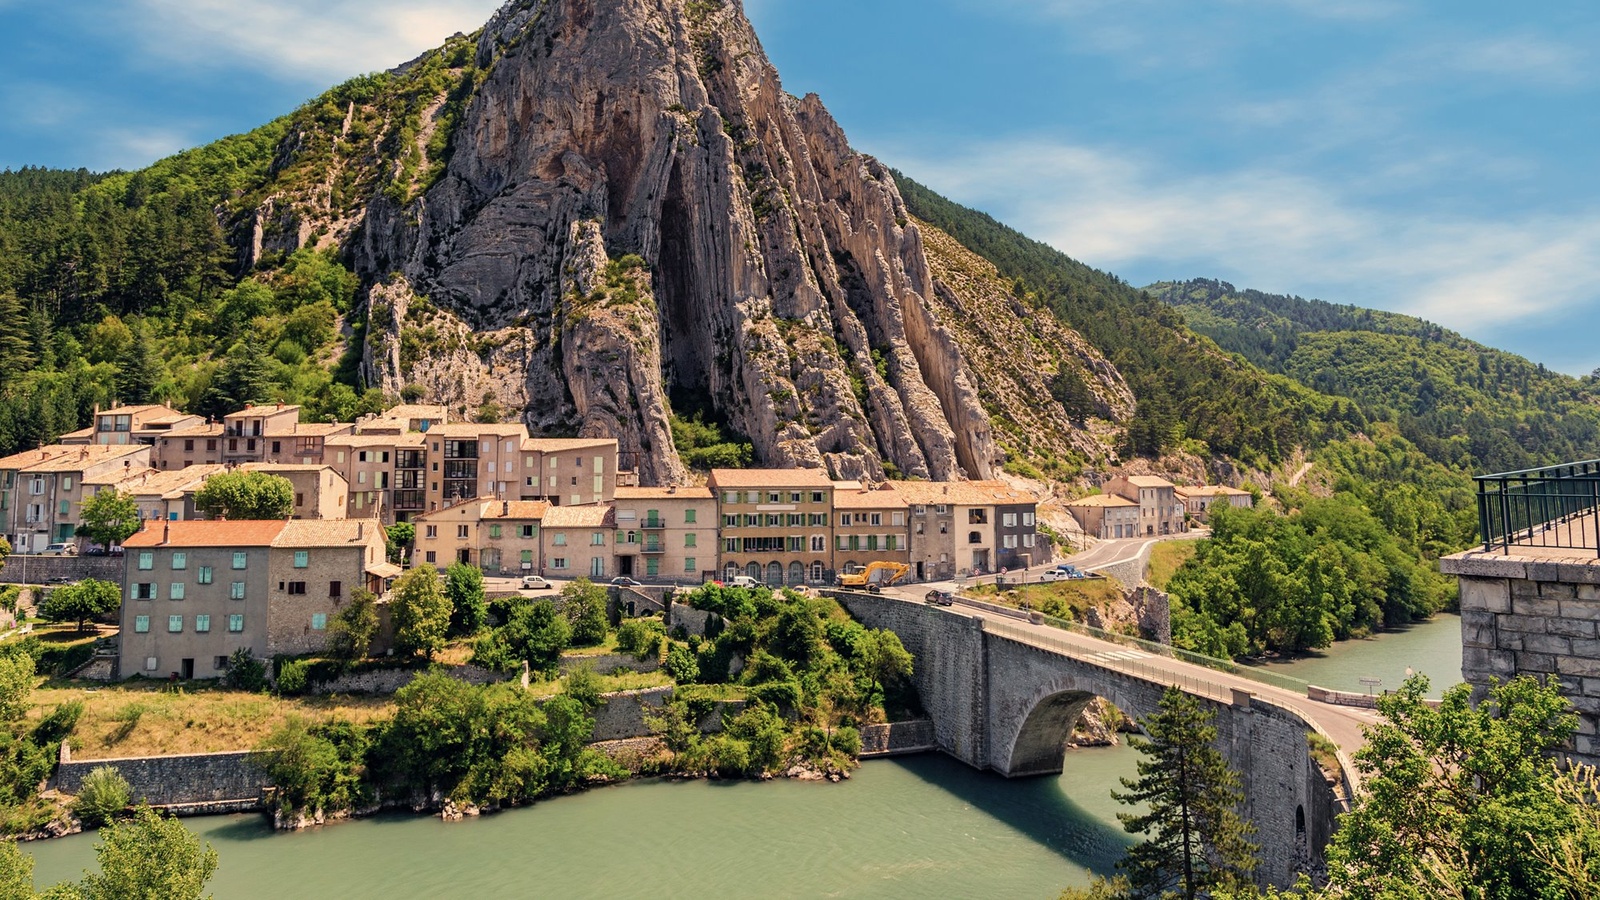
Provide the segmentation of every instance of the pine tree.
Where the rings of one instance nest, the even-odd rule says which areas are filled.
[[[136,323],[133,329],[133,340],[118,362],[117,389],[122,402],[130,404],[143,404],[151,401],[154,396],[162,374],[162,364],[145,323]]]
[[[9,383],[15,378],[30,369],[34,362],[34,357],[28,317],[15,295],[10,292],[0,292],[0,359],[6,362],[0,369],[0,387]]]
[[[1138,764],[1138,778],[1120,780],[1127,793],[1112,792],[1118,803],[1147,805],[1147,813],[1117,815],[1128,833],[1145,836],[1145,840],[1131,848],[1119,867],[1128,873],[1132,897],[1179,897],[1189,900],[1209,894],[1212,888],[1242,882],[1257,865],[1257,848],[1249,839],[1255,829],[1235,812],[1242,799],[1239,779],[1213,744],[1217,735],[1212,713],[1191,696],[1169,687],[1160,701],[1160,711],[1141,721],[1149,739],[1134,738],[1129,743],[1145,757]]]

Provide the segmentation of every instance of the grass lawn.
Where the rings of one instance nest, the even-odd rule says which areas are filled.
[[[1165,591],[1174,572],[1197,553],[1198,541],[1189,540],[1160,542],[1152,546],[1147,576],[1148,583],[1159,590]]]
[[[987,584],[970,588],[965,592],[984,600],[1018,608],[1024,600],[1032,607],[1059,618],[1082,622],[1090,607],[1104,607],[1122,598],[1122,592],[1117,582],[1111,579],[1083,579],[1029,584],[1019,588],[1009,587],[997,596],[995,586]]]

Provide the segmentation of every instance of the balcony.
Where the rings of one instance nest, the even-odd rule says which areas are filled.
[[[1512,549],[1581,550],[1600,558],[1600,460],[1477,477],[1479,522],[1485,552],[1499,549],[1509,554]]]
[[[656,530],[663,529],[667,527],[665,520],[657,517],[646,517],[642,523],[642,528]]]
[[[651,543],[647,542],[642,545],[642,552],[647,555],[656,554],[662,554],[666,552],[665,546],[658,543]]]

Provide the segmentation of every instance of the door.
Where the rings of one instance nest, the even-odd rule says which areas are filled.
[[[635,573],[635,557],[631,556],[621,556],[617,557],[618,569],[620,575],[632,577]]]
[[[457,551],[457,561],[466,564],[470,564],[471,560],[471,550],[467,548],[462,548]]]
[[[181,660],[181,678],[185,680],[190,680],[194,678],[195,662],[193,658],[185,658]]]

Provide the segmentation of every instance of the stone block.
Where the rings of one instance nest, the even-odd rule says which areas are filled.
[[[1595,718],[1588,716],[1579,716],[1577,731],[1577,735],[1595,735],[1599,730]]]
[[[1600,586],[1600,557],[1595,562],[1587,564],[1563,563],[1559,565],[1557,580],[1563,583],[1578,586],[1586,586],[1593,587]]]
[[[1527,634],[1541,634],[1545,632],[1547,619],[1543,616],[1515,615],[1500,616],[1498,625],[1501,632],[1519,632]]]
[[[1483,625],[1469,624],[1464,620],[1462,624],[1462,640],[1464,646],[1478,647],[1488,649],[1495,649],[1498,645],[1496,629],[1492,625]]]
[[[1578,712],[1592,716],[1600,714],[1600,697],[1578,696],[1566,698]]]
[[[1574,676],[1561,676],[1556,679],[1562,693],[1570,695],[1580,695],[1586,693],[1586,680],[1580,677]]]
[[[1482,579],[1463,576],[1460,580],[1460,605],[1464,616],[1470,611],[1483,611],[1491,613],[1503,613],[1510,612],[1510,584],[1504,579]]]
[[[1600,585],[1588,584],[1581,584],[1576,586],[1575,592],[1577,600],[1582,601],[1600,602]]]
[[[1526,561],[1481,551],[1470,551],[1440,559],[1441,571],[1446,574],[1484,578],[1524,578],[1526,573]]]
[[[1596,634],[1596,623],[1592,621],[1575,619],[1558,618],[1549,620],[1546,625],[1548,634],[1559,635],[1575,638],[1593,638]],[[1465,623],[1463,627],[1465,634]]]
[[[1584,695],[1600,697],[1600,678],[1587,678],[1575,679],[1561,678],[1563,692],[1573,695]],[[1578,682],[1576,689],[1569,688],[1568,683],[1571,679]]]
[[[1572,641],[1568,638],[1550,634],[1531,634],[1522,636],[1523,651],[1562,655],[1568,655],[1572,653]]]
[[[1559,600],[1572,600],[1576,598],[1575,586],[1571,584],[1548,581],[1540,581],[1539,586],[1540,598]]]
[[[1571,655],[1584,658],[1600,659],[1600,640],[1573,638],[1570,643],[1572,647]]]
[[[1519,616],[1532,616],[1549,617],[1559,615],[1560,611],[1559,597],[1555,598],[1536,596],[1529,597],[1519,596],[1513,591],[1512,607],[1515,614]]]
[[[1600,621],[1600,601],[1589,601],[1582,599],[1577,599],[1566,601],[1561,601],[1561,618]]]
[[[1533,582],[1551,582],[1560,581],[1560,564],[1552,561],[1528,562],[1525,567],[1525,578]]]
[[[1557,660],[1557,670],[1560,674],[1600,678],[1600,659],[1591,659],[1572,657],[1565,657]],[[1464,668],[1466,664],[1464,655]]]
[[[1515,654],[1516,664],[1516,670],[1518,674],[1547,674],[1556,672],[1556,656],[1548,653],[1526,652],[1519,652]]]
[[[1511,675],[1516,671],[1515,656],[1512,652],[1503,650],[1487,650],[1479,648],[1465,647],[1463,651],[1463,670],[1469,669],[1480,670],[1499,675]],[[1600,661],[1594,661],[1594,674],[1600,677]],[[1573,672],[1572,674],[1591,674],[1587,672]]]
[[[1514,579],[1509,582],[1511,595],[1514,601],[1518,599],[1539,599],[1538,582],[1530,579]]]

